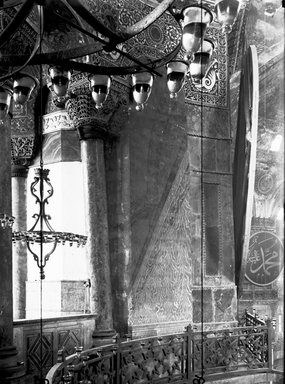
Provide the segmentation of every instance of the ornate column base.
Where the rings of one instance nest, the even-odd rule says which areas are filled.
[[[18,383],[18,379],[25,375],[25,370],[23,362],[17,359],[18,352],[15,346],[8,346],[6,347],[0,348],[0,380],[1,384],[14,384]]]
[[[93,347],[96,347],[111,344],[115,343],[117,335],[117,332],[113,329],[107,329],[105,330],[95,330],[92,335],[93,343]]]

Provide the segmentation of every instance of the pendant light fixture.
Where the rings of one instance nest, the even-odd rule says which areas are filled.
[[[182,22],[181,20],[182,28],[182,45],[186,53],[184,59],[191,62],[193,58],[194,53],[198,50],[203,40],[208,26],[213,20],[213,16],[212,12],[208,8],[201,4],[199,5],[192,5],[187,7],[183,9],[182,14]]]
[[[109,93],[111,85],[111,80],[110,76],[104,75],[89,75],[88,80],[89,78],[91,93],[92,97],[95,103],[97,109],[101,109]]]
[[[133,98],[136,104],[136,110],[141,111],[143,110],[152,90],[153,80],[153,76],[151,73],[147,72],[142,72],[144,73],[133,74],[132,77],[132,92]]]
[[[60,66],[52,66],[48,68],[48,73],[50,77],[50,86],[58,97],[59,98],[64,98],[66,95],[68,90],[69,84],[71,77],[71,71]]]
[[[216,17],[217,21],[221,24],[223,32],[229,33],[231,31],[232,27],[235,22],[239,12],[240,8],[240,1],[238,0],[216,0],[215,3],[215,9]]]
[[[12,90],[8,87],[4,85],[2,86],[0,86],[0,125],[2,125],[9,111],[11,103],[12,95]]]
[[[212,41],[208,39],[204,39],[200,47],[196,53],[195,52],[193,60],[190,64],[189,69],[191,76],[192,80],[195,84],[199,84],[202,80],[205,75],[210,63],[214,48],[214,45]]]
[[[40,270],[40,278],[44,280],[45,276],[44,269],[47,262],[56,249],[59,244],[63,245],[68,244],[71,246],[74,244],[78,246],[84,246],[87,240],[87,236],[66,232],[55,232],[50,223],[50,217],[46,212],[46,207],[49,202],[49,198],[53,195],[54,190],[48,176],[50,170],[41,168],[36,168],[34,182],[32,182],[30,189],[32,194],[36,199],[36,203],[39,207],[39,213],[33,215],[35,222],[29,231],[22,231],[14,232],[12,238],[13,242],[20,241],[27,244],[27,248],[32,255]],[[42,248],[44,244],[47,248],[46,254],[42,257],[38,256],[39,246]]]
[[[18,73],[18,74],[14,76],[13,87],[13,97],[15,105],[23,105],[28,101],[30,97],[32,92],[36,86],[37,84],[37,80],[33,77],[31,75],[20,73]]]
[[[188,62],[176,60],[178,61],[173,61],[169,63],[166,65],[167,69],[167,83],[168,89],[170,93],[170,98],[176,98],[178,93],[179,93],[182,88],[189,66]]]

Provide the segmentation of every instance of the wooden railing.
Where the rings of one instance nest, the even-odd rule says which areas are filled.
[[[205,379],[228,376],[257,373],[272,371],[272,326],[269,320],[265,325],[247,326],[203,332],[194,332],[189,325],[184,333],[147,338],[121,342],[120,340],[113,344],[82,351],[78,348],[77,353],[66,357],[60,362],[52,367],[46,377],[51,384],[86,384],[95,383],[106,384],[167,383],[171,382],[180,383],[203,383]]]
[[[245,319],[245,324],[246,326],[250,326],[265,325],[265,321],[259,318],[259,317],[256,313],[252,314],[245,310],[244,321]]]

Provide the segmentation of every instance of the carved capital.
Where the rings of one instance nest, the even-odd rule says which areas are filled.
[[[78,78],[73,78],[73,82],[71,86],[72,96],[66,101],[66,110],[73,125],[78,131],[81,139],[86,139],[98,137],[104,140],[111,137],[117,136],[121,128],[125,123],[128,117],[129,87],[124,82],[113,79],[111,89],[104,104],[102,109],[97,110],[91,95],[91,92],[89,88],[89,80],[85,77],[82,76]]]

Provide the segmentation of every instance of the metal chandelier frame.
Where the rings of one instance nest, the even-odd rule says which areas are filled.
[[[0,49],[10,40],[18,29],[28,18],[35,7],[36,7],[42,30],[38,31],[33,51],[29,54],[2,54],[0,60],[0,67],[19,67],[4,75],[0,76],[0,82],[8,79],[20,72],[29,65],[38,65],[42,64],[55,65],[78,71],[94,74],[117,75],[125,75],[145,71],[161,76],[156,70],[176,58],[181,48],[181,40],[171,52],[156,60],[140,60],[121,49],[119,45],[128,41],[132,38],[145,30],[166,12],[173,17],[173,21],[181,31],[182,37],[184,33],[183,19],[188,17],[185,11],[188,7],[202,7],[208,10],[223,27],[229,31],[236,18],[242,0],[190,0],[186,1],[176,0],[163,0],[149,13],[139,21],[130,26],[116,25],[119,29],[113,30],[107,26],[88,10],[81,0],[3,0],[4,4],[0,9],[4,10],[10,7],[20,6],[13,18],[0,34]],[[85,44],[80,47],[66,49],[54,52],[38,53],[45,28],[44,9],[48,9],[54,19],[71,27],[91,38],[94,42]],[[135,63],[129,66],[111,66],[97,65],[81,62],[75,60],[102,51],[109,52],[114,51]],[[81,27],[80,22],[75,23],[60,14],[59,3],[73,12],[77,20],[83,21],[93,32]],[[234,6],[235,10],[230,9]]]
[[[85,21],[88,25],[94,29],[97,33],[92,33],[62,16],[54,7],[53,16],[57,19],[66,23],[94,40],[94,43],[85,45],[81,47],[68,49],[60,52],[42,53],[38,53],[39,48],[44,30],[44,19],[43,15],[44,7],[53,7],[57,2],[65,4],[62,0],[47,0],[45,1],[25,0],[10,23],[0,34],[0,49],[13,36],[15,32],[28,17],[35,6],[37,7],[38,15],[39,19],[41,19],[42,31],[39,31],[32,53],[28,55],[24,54],[16,55],[1,55],[0,66],[20,66],[16,70],[6,75],[0,77],[0,81],[6,80],[23,69],[28,65],[50,64],[62,66],[79,71],[97,74],[118,75],[122,75],[134,73],[142,70],[146,70],[155,74],[161,76],[155,69],[164,65],[176,56],[182,45],[179,45],[170,53],[161,59],[148,63],[143,63],[117,47],[118,45],[127,41],[147,28],[165,12],[176,0],[164,0],[149,14],[141,20],[130,27],[122,28],[116,33],[107,27],[98,19],[82,4],[80,0],[66,0],[67,3],[75,13],[79,17]],[[136,64],[132,66],[122,67],[111,67],[101,66],[73,61],[75,59],[101,51],[115,51],[126,57]],[[7,0],[7,5],[2,8],[3,9],[22,3],[20,1]],[[98,32],[102,37],[97,36]]]

